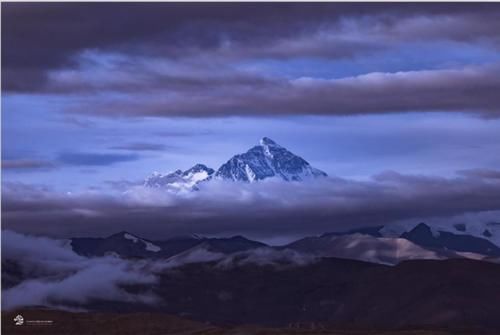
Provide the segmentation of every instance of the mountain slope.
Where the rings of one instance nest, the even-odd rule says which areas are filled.
[[[185,171],[177,170],[168,174],[154,173],[145,180],[144,186],[154,188],[164,188],[181,191],[188,191],[196,188],[198,183],[208,179],[212,176],[215,171],[202,164],[198,164]]]
[[[335,236],[348,235],[356,234],[357,233],[365,235],[369,235],[375,237],[383,237],[383,236],[380,231],[380,230],[385,226],[382,225],[378,226],[367,226],[369,227],[356,228],[345,231],[324,233],[321,237]]]
[[[352,259],[382,264],[396,264],[404,260],[417,259],[436,259],[434,260],[463,257],[451,251],[437,250],[429,250],[403,238],[385,238],[366,235],[358,233],[347,235],[332,235],[328,234],[317,237],[308,237],[294,242],[284,247],[290,249],[300,252],[325,257],[332,257]]]
[[[185,171],[179,170],[165,174],[155,172],[145,180],[144,185],[145,187],[165,189],[176,192],[185,192],[198,189],[197,185],[201,182],[208,181],[215,178],[221,180],[248,182],[254,182],[270,178],[278,178],[285,181],[301,181],[308,180],[319,177],[327,177],[326,173],[313,167],[301,157],[295,155],[269,138],[265,137],[260,140],[260,144],[250,149],[246,152],[234,156],[224,164],[216,171],[202,164],[198,164]]]
[[[461,259],[438,261],[407,261],[393,267],[350,260],[324,258],[317,262],[302,266],[280,268],[250,264],[223,268],[210,263],[188,264],[173,271],[168,269],[159,274],[158,283],[128,287],[127,290],[152,290],[159,299],[158,304],[146,305],[131,301],[115,302],[103,299],[84,301],[78,304],[90,312],[77,315],[95,315],[96,311],[107,312],[98,327],[87,334],[102,334],[108,322],[116,322],[120,334],[127,333],[126,312],[143,312],[137,320],[144,329],[149,329],[153,314],[162,317],[169,324],[176,321],[164,316],[169,314],[213,324],[234,325],[249,324],[288,327],[282,334],[304,334],[304,327],[317,329],[316,334],[352,334],[377,334],[384,329],[390,334],[428,334],[420,329],[428,329],[430,334],[464,334],[499,334],[498,302],[500,298],[500,265]],[[57,327],[68,327],[76,322],[72,316],[58,319],[48,316],[45,308],[43,314],[33,314],[33,307],[11,312],[6,319],[12,327],[16,327],[11,320],[19,313],[30,319],[56,320],[52,327],[27,327],[25,333],[35,328],[34,334],[53,334]],[[248,330],[231,334],[275,334],[274,330],[254,332]],[[171,329],[165,329],[156,324],[151,333],[158,334],[170,333]],[[199,334],[198,330],[189,333],[183,325],[178,332],[184,334]],[[81,320],[80,327],[95,323]],[[341,329],[330,333],[324,329]],[[108,312],[120,313],[117,317]],[[211,334],[221,333],[212,329]],[[154,312],[150,317],[145,312]],[[389,330],[401,330],[395,333]]]
[[[156,244],[148,240],[140,238],[128,232],[119,232],[121,233],[114,234],[106,238],[71,238],[71,247],[77,254],[88,257],[97,256],[102,256],[108,253],[114,253],[124,257],[155,257],[158,255],[162,254],[162,248]]]
[[[227,238],[210,238],[195,236],[178,237],[161,241],[150,241],[136,236],[127,232],[121,232],[105,238],[71,238],[71,247],[77,254],[88,257],[102,256],[108,253],[113,253],[125,258],[168,258],[194,249],[192,248],[202,249],[214,253],[229,254],[237,252],[249,250],[268,246],[260,242],[250,240],[240,236],[236,236]]]
[[[247,264],[234,267],[222,267],[209,263],[191,263],[171,271],[167,270],[159,275],[159,282],[151,288],[165,303],[149,307],[155,311],[183,315],[195,320],[209,321],[218,324],[255,324],[279,326],[294,324],[309,325],[313,322],[338,328],[385,329],[436,327],[452,330],[474,329],[470,334],[482,334],[481,329],[500,330],[500,320],[498,316],[498,300],[500,296],[500,265],[483,262],[460,259],[439,261],[425,260],[406,261],[394,266],[387,266],[350,260],[324,258],[319,261],[302,266],[280,267]],[[90,309],[122,311],[133,310],[133,306],[122,303],[111,306],[95,302]]]
[[[426,247],[437,248],[457,251],[462,252],[470,252],[493,256],[500,256],[500,248],[488,240],[486,239],[464,234],[456,234],[449,232],[439,230],[435,232],[431,230],[431,227],[423,223],[421,223],[408,232],[405,232],[400,236],[421,246]]]
[[[240,236],[235,236],[228,238],[211,238],[203,240],[203,244],[209,251],[222,253],[227,254],[254,249],[267,246],[266,244],[256,241],[250,240],[244,237]]]
[[[317,177],[326,177],[327,174],[313,167],[301,157],[297,156],[265,136],[260,140],[260,144],[252,148],[245,153],[236,155],[220,167],[215,174],[215,178],[236,181],[253,182],[273,177],[276,177],[286,181],[300,181]]]

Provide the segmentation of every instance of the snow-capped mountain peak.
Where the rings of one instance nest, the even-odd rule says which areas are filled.
[[[177,170],[168,174],[154,173],[145,180],[144,186],[155,188],[164,188],[174,191],[190,191],[197,188],[198,183],[213,179],[248,182],[255,182],[269,178],[277,178],[286,181],[302,181],[319,177],[327,177],[326,173],[311,166],[307,161],[284,148],[268,137],[263,137],[258,144],[244,153],[238,154],[234,156],[224,164],[216,171],[202,164],[197,164],[191,168],[185,171]]]
[[[198,183],[208,179],[212,176],[215,171],[202,164],[197,164],[192,167],[184,171],[178,170],[166,174],[162,174],[157,172],[154,173],[145,180],[144,186],[154,188],[165,188],[177,191],[188,191],[194,189]]]
[[[202,172],[206,172],[207,174],[211,174],[215,171],[212,169],[207,167],[206,165],[202,164],[197,164],[182,173],[184,176]]]
[[[186,179],[191,186],[210,177],[215,171],[213,169],[209,168],[203,164],[196,164],[196,165],[189,169],[183,172],[182,173],[183,178]]]
[[[267,137],[262,137],[264,138],[260,139],[259,144],[264,147],[282,147],[279,145],[271,139]]]
[[[263,148],[264,152],[265,155],[270,158],[274,158],[272,151],[272,148],[283,148],[268,137],[263,137],[259,142],[261,147]]]
[[[259,145],[253,147],[244,153],[233,156],[231,159],[221,166],[215,174],[215,178],[236,181],[253,182],[274,177],[287,181],[301,181],[307,179],[318,177],[324,177],[328,175],[320,170],[314,168],[306,161],[302,158],[292,153],[269,138],[265,137],[260,140]]]

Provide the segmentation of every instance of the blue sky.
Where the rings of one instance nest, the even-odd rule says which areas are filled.
[[[456,170],[475,168],[495,168],[500,165],[500,157],[491,153],[500,151],[500,120],[486,119],[458,112],[451,117],[449,113],[408,113],[397,115],[343,116],[339,117],[303,116],[257,118],[249,117],[234,117],[201,119],[179,118],[104,119],[61,114],[52,110],[50,101],[35,103],[42,98],[17,96],[4,99],[4,110],[21,111],[15,114],[3,113],[3,159],[29,159],[55,162],[55,167],[36,169],[10,169],[4,171],[3,180],[47,184],[65,191],[77,190],[95,186],[105,186],[104,181],[123,180],[139,181],[154,171],[164,172],[187,168],[199,162],[217,168],[234,154],[243,152],[256,144],[261,137],[268,136],[331,175],[362,179],[385,170],[416,174],[453,175]],[[155,144],[154,150],[142,150],[126,149],[129,144]],[[43,119],[36,118],[40,113],[44,115]]]

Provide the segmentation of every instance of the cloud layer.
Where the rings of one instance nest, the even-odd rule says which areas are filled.
[[[471,173],[451,178],[399,174],[395,172],[386,172],[373,177],[370,181],[359,181],[335,178],[309,183],[287,183],[276,181],[266,181],[254,184],[245,184],[213,181],[200,185],[200,191],[181,195],[139,186],[131,186],[126,192],[113,194],[86,193],[69,195],[56,193],[42,188],[33,188],[20,184],[8,184],[4,186],[3,200],[3,226],[21,231],[45,232],[56,236],[97,235],[108,235],[120,230],[128,230],[151,239],[189,233],[218,234],[239,234],[271,238],[290,235],[301,235],[395,222],[403,220],[422,220],[439,217],[445,218],[465,214],[500,210],[500,184],[496,174]]]
[[[4,287],[2,293],[2,309],[11,309],[23,306],[40,305],[63,308],[69,308],[73,305],[84,304],[95,300],[137,302],[146,304],[156,302],[157,298],[149,292],[138,294],[129,293],[122,288],[123,285],[131,285],[152,284],[158,279],[152,274],[142,270],[143,263],[133,263],[111,256],[91,259],[79,256],[72,251],[67,241],[24,235],[3,229],[2,234],[2,262],[6,262],[3,266],[2,275],[9,277],[8,267],[13,266],[7,262],[13,262],[20,267],[20,278],[11,278],[15,285],[9,288]]]
[[[10,69],[27,68],[47,69],[71,64],[71,56],[84,49],[135,49],[139,53],[163,51],[170,56],[184,55],[193,52],[230,49],[233,53],[240,54],[249,46],[260,45],[261,52],[269,53],[269,46],[275,45],[277,41],[289,41],[292,37],[332,30],[338,33],[345,33],[346,28],[370,28],[375,37],[390,39],[397,37],[402,38],[447,39],[463,41],[491,40],[498,43],[498,5],[493,4],[278,4],[241,4],[37,4],[33,5],[19,4],[4,4],[2,14],[6,50],[1,61]],[[119,31],[113,28],[120,25]],[[434,29],[440,26],[447,29]],[[318,42],[316,49],[322,46]],[[53,39],[55,33],[59,38]]]
[[[137,160],[140,156],[133,154],[117,154],[105,153],[83,152],[70,152],[66,153],[61,153],[58,158],[60,162],[67,165],[84,166],[104,166],[122,162]]]
[[[500,100],[497,93],[500,88],[500,66],[497,64],[488,66],[468,67],[463,69],[418,71],[391,73],[374,73],[339,79],[317,79],[304,77],[292,80],[257,78],[250,84],[244,82],[232,83],[235,78],[219,78],[213,81],[208,77],[205,88],[192,88],[180,87],[172,90],[176,93],[158,96],[144,95],[130,102],[128,98],[90,100],[86,103],[93,105],[92,110],[85,104],[70,110],[74,113],[89,113],[93,115],[142,116],[170,117],[175,116],[199,117],[248,116],[317,115],[347,115],[392,113],[418,111],[454,111],[479,113],[487,117],[498,117],[500,113]],[[156,89],[169,89],[160,85]]]
[[[97,301],[130,303],[150,305],[160,305],[165,302],[154,292],[154,285],[159,283],[161,274],[187,264],[213,262],[213,266],[224,269],[249,264],[262,265],[270,265],[278,267],[293,266],[302,266],[315,261],[315,257],[301,254],[290,250],[279,251],[265,248],[235,253],[229,256],[202,249],[190,250],[168,259],[154,260],[127,260],[112,255],[90,258],[79,256],[72,251],[69,241],[20,234],[9,230],[2,230],[2,269],[3,283],[9,283],[2,287],[2,310],[8,310],[28,306],[46,306],[62,309],[82,309]],[[136,290],[126,290],[127,286],[135,286]],[[137,291],[137,285],[142,288]]]
[[[24,159],[2,159],[2,169],[9,170],[29,170],[46,169],[50,169],[55,167],[54,163],[49,161],[44,160]]]
[[[498,118],[500,104],[496,93],[500,88],[498,59],[492,59],[489,65],[465,65],[451,61],[428,69],[378,72],[368,71],[364,75],[341,78],[288,76],[283,69],[290,66],[285,61],[354,59],[358,57],[389,57],[383,52],[408,49],[424,44],[448,45],[463,49],[468,47],[497,53],[500,43],[500,7],[495,3],[481,4],[347,4],[271,4],[99,4],[4,4],[2,14],[3,42],[5,51],[2,55],[2,88],[8,93],[31,93],[79,97],[78,104],[66,107],[66,111],[76,113],[90,113],[97,116],[119,116],[204,117],[242,115],[339,115],[420,111],[456,111],[475,112]],[[274,74],[261,68],[270,62],[276,62]]]

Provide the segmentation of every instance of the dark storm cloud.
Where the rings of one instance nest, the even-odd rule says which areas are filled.
[[[309,114],[318,115],[340,115],[385,113],[411,111],[459,111],[480,113],[487,117],[498,117],[500,113],[500,97],[497,93],[500,89],[500,64],[486,66],[466,67],[462,69],[416,71],[389,73],[371,73],[354,77],[329,80],[325,79],[303,78],[292,80],[271,80],[261,85],[224,87],[214,84],[201,91],[181,91],[174,95],[146,96],[137,95],[131,102],[128,98],[123,100],[117,99],[104,101],[100,100],[90,100],[84,105],[68,110],[74,113],[92,113],[96,115],[145,116],[174,116],[197,117],[243,115],[265,116]]]
[[[165,150],[169,147],[163,144],[153,143],[145,143],[139,142],[137,143],[131,143],[115,146],[109,148],[112,149],[119,150],[138,151],[163,151]]]
[[[53,162],[45,160],[23,159],[3,159],[1,164],[2,170],[13,170],[28,171],[46,169],[51,169],[56,167],[56,164]]]
[[[36,91],[44,88],[49,70],[79,66],[77,57],[83,50],[96,50],[104,52],[131,53],[139,56],[154,55],[174,59],[213,51],[230,58],[266,57],[285,58],[305,56],[324,57],[348,57],[382,47],[391,40],[446,39],[463,41],[498,42],[499,20],[498,4],[455,4],[433,3],[422,4],[326,3],[233,3],[192,4],[170,3],[78,3],[73,4],[55,3],[2,3],[2,88],[8,91]],[[336,33],[343,31],[345,23],[355,22],[370,33],[370,38],[360,39],[333,38],[328,44],[322,39],[315,40],[315,36],[324,31]]]
[[[209,49],[218,48],[226,39],[257,43],[271,39],[275,36],[289,35],[300,30],[302,20],[295,21],[308,15],[320,20],[320,6],[301,8],[291,5],[279,6],[264,4],[257,6],[250,4],[229,5],[225,4],[96,4],[3,4],[2,17],[3,39],[2,67],[13,72],[3,72],[3,87],[7,90],[31,90],[36,83],[42,83],[47,70],[74,65],[74,56],[82,50],[93,49],[134,50],[139,53],[150,53],[156,51],[157,45],[162,45],[163,53],[171,57],[177,57],[188,50]],[[39,80],[26,82],[31,86],[23,87],[22,83],[34,77]]]
[[[108,154],[100,153],[84,152],[72,153],[68,152],[59,154],[58,161],[66,165],[85,166],[105,166],[114,164],[122,162],[134,161],[139,159],[139,156],[134,154]]]
[[[404,175],[394,172],[387,172],[376,176],[370,181],[357,181],[335,178],[331,178],[309,184],[276,182],[265,182],[253,184],[228,183],[215,181],[201,185],[200,190],[187,195],[171,194],[165,191],[135,186],[118,195],[59,195],[49,192],[33,193],[6,188],[2,197],[3,223],[6,228],[61,236],[76,235],[108,235],[121,230],[127,230],[151,238],[157,238],[187,233],[218,234],[243,234],[251,236],[271,237],[314,233],[396,222],[402,220],[419,220],[438,217],[445,218],[464,214],[500,210],[500,183],[498,179],[471,177],[444,178],[427,176]]]

